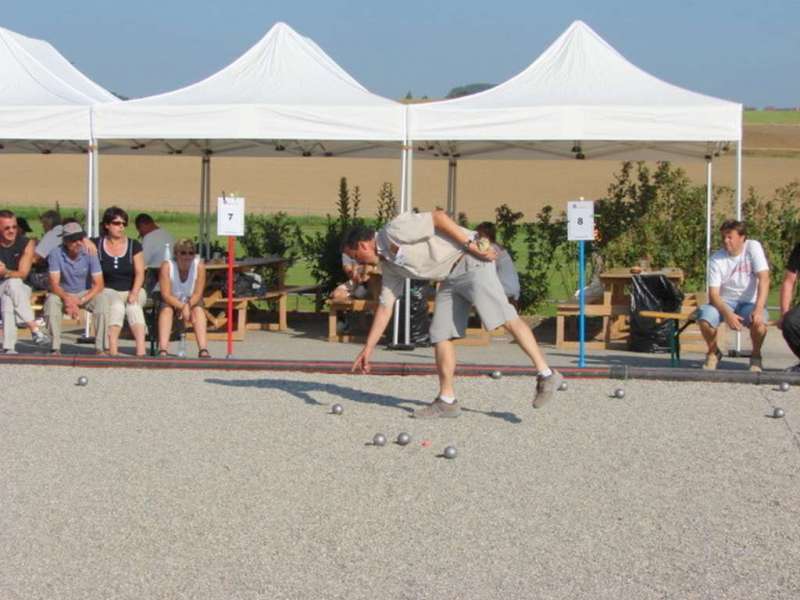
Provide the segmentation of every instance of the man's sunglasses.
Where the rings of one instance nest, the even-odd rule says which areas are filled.
[[[119,226],[127,226],[127,222],[126,222],[122,220],[113,220],[115,221],[110,221],[109,224]]]

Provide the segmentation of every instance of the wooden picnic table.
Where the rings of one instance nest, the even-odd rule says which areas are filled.
[[[639,275],[663,275],[678,286],[684,282],[684,271],[679,268],[670,267],[656,270],[641,270],[637,268],[611,268],[599,274],[600,280],[604,288],[604,304],[612,308],[609,313],[610,318],[607,326],[610,330],[603,335],[607,341],[622,340],[628,337],[627,327],[628,319],[628,311],[620,309],[630,306],[630,295],[628,289],[634,276]]]

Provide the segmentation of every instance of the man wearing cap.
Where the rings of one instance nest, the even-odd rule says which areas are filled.
[[[0,210],[0,308],[4,322],[2,352],[8,354],[16,354],[17,322],[23,322],[30,330],[35,345],[46,346],[50,340],[39,328],[35,321],[33,311],[30,304],[31,288],[24,283],[24,279],[28,276],[32,262],[34,243],[26,237],[19,228],[16,216],[11,210]]]
[[[78,318],[80,309],[83,308],[94,313],[103,310],[100,293],[104,288],[102,269],[97,256],[89,253],[82,242],[86,236],[80,224],[76,222],[63,224],[62,235],[62,245],[53,249],[48,256],[49,277],[51,291],[46,298],[44,312],[49,334],[52,339],[52,353],[60,353],[62,314],[66,314],[72,318]],[[103,351],[102,339],[96,338],[96,350]]]

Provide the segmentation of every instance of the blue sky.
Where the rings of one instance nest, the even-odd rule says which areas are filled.
[[[627,58],[650,73],[682,87],[755,106],[800,106],[800,0],[674,0],[667,2],[604,0],[559,0],[555,2],[484,0],[382,2],[355,0],[303,1],[235,0],[209,2],[205,0],[63,1],[42,2],[11,0],[0,14],[0,26],[49,41],[82,71],[104,87],[133,98],[178,88],[203,78],[224,67],[257,41],[277,21],[283,21],[312,39],[366,87],[379,94],[399,99],[409,90],[416,96],[442,97],[454,86],[477,82],[498,83],[514,75],[535,59],[573,21],[581,18]]]

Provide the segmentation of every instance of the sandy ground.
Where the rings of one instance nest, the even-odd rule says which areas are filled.
[[[782,393],[770,387],[628,381],[624,401],[608,397],[618,382],[572,380],[552,404],[537,412],[529,407],[530,381],[525,378],[472,378],[460,398],[467,410],[459,420],[422,423],[408,418],[411,410],[430,398],[431,379],[274,373],[174,372],[0,366],[0,375],[14,391],[0,397],[0,585],[2,598],[271,598],[797,598],[800,591],[800,390]],[[392,439],[403,430],[414,436],[410,446],[369,444],[379,430]],[[453,461],[439,456],[452,443],[460,453]],[[776,404],[786,408],[786,419],[768,418]],[[329,414],[334,401],[345,406],[341,417]],[[90,377],[86,388],[73,385],[80,374]]]
[[[363,214],[374,215],[378,188],[385,181],[393,182],[399,197],[399,161],[376,159],[310,158],[291,159],[221,158],[213,158],[212,193],[216,196],[222,189],[246,196],[248,212],[284,211],[294,215],[334,213],[340,177],[346,176],[351,186],[361,187]],[[469,161],[459,162],[458,188],[459,208],[474,220],[494,217],[494,208],[504,203],[532,218],[541,207],[548,203],[561,210],[568,200],[578,197],[595,198],[604,195],[620,161]],[[100,160],[100,194],[102,206],[117,204],[128,209],[197,211],[200,189],[200,159],[188,157],[103,156]],[[86,204],[86,162],[84,156],[45,156],[7,155],[0,157],[4,185],[0,191],[0,205],[30,205],[80,207]],[[800,177],[800,125],[749,125],[745,127],[743,190],[753,186],[763,195],[770,196],[776,188]],[[443,161],[414,161],[414,204],[426,210],[446,203],[447,163]],[[714,163],[714,183],[735,187],[734,158],[727,155]],[[705,166],[702,162],[678,163],[697,184],[705,184]]]

